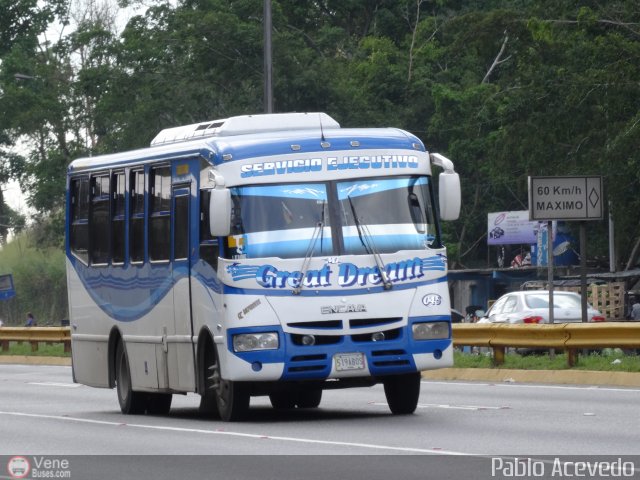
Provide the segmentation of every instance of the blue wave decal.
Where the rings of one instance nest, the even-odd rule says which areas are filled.
[[[383,252],[388,251],[411,250],[416,250],[424,248],[424,245],[433,241],[434,235],[415,234],[399,234],[388,235],[372,234],[371,239],[376,249]],[[344,235],[343,237],[346,250],[354,254],[362,254],[366,252],[366,248],[359,236],[352,236]]]
[[[236,187],[242,196],[247,196],[270,197],[289,199],[290,198],[317,200],[327,200],[326,187],[323,185],[310,184],[312,185],[302,184],[287,184],[289,185],[275,186],[243,187]]]
[[[215,270],[206,262],[200,259],[192,268],[192,276],[198,281],[216,293],[221,293],[223,289],[223,285],[220,281]]]
[[[340,182],[338,189],[338,199],[343,200],[371,194],[418,185],[425,185],[428,183],[426,178],[412,179],[403,178],[401,179],[388,179],[366,180],[357,180],[346,182]]]
[[[301,240],[286,240],[286,231],[281,238],[277,241],[258,243],[251,243],[251,234],[247,234],[245,242],[242,248],[242,252],[249,258],[279,257],[284,258],[303,258],[309,247],[310,242],[308,238]],[[333,246],[331,238],[324,238],[318,240],[315,245],[314,253],[316,256],[328,254],[333,251]]]
[[[430,270],[437,270],[444,271],[446,268],[446,260],[447,262],[446,256],[439,254],[437,256],[429,257],[422,259],[422,264],[423,268]]]
[[[229,273],[234,281],[244,280],[246,279],[255,278],[258,272],[261,267],[252,265],[242,265],[237,262],[226,267],[227,273]]]
[[[188,277],[188,269],[186,265],[172,266],[168,264],[119,267],[88,267],[72,256],[70,261],[86,291],[98,307],[109,317],[122,322],[132,322],[146,315],[163,300],[165,296],[171,292],[175,284],[180,280]],[[204,262],[200,261],[193,268],[194,277],[209,288],[217,292],[221,292],[223,288],[213,269]]]

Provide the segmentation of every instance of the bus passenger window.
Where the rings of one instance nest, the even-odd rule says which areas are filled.
[[[189,194],[182,193],[174,196],[174,260],[187,259],[189,255]],[[183,190],[188,192],[188,190],[184,189]]]
[[[209,215],[210,190],[202,190],[200,194],[200,245],[199,252],[200,258],[211,266],[215,270],[217,270],[219,253],[219,246],[218,239],[211,236],[210,232]]]
[[[112,257],[112,263],[121,265],[124,261],[125,249],[125,177],[124,172],[113,173],[112,180],[112,186],[113,190],[112,201],[112,244],[113,248]]]
[[[149,261],[156,261],[169,260],[171,241],[170,235],[171,205],[171,170],[169,166],[164,166],[151,169],[150,180],[149,227]]]
[[[139,263],[144,261],[144,250],[145,246],[144,233],[144,224],[145,204],[144,200],[145,194],[145,177],[143,169],[131,172],[130,185],[130,226],[129,237],[130,261],[133,263]]]
[[[89,180],[87,176],[83,178],[76,178],[71,181],[71,204],[70,249],[75,255],[86,263],[88,262],[88,236],[89,232],[88,227],[89,205]]]
[[[92,177],[91,182],[91,205],[89,226],[90,232],[90,260],[92,264],[106,264],[109,260],[109,242],[110,236],[109,201],[110,197],[109,188],[109,175],[100,175]]]

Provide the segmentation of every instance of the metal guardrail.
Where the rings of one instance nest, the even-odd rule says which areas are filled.
[[[0,327],[0,342],[3,352],[9,351],[9,342],[27,342],[31,344],[31,350],[34,352],[38,350],[39,343],[64,343],[64,352],[71,352],[71,335],[69,327]]]
[[[509,347],[524,348],[545,348],[564,349],[567,353],[569,367],[575,365],[578,350],[585,348],[640,348],[640,323],[614,322],[602,323],[571,323],[535,325],[521,324],[516,325],[506,324],[452,324],[454,346],[469,346],[488,347],[493,349],[494,364],[499,365],[504,363],[505,348]]]
[[[571,367],[575,364],[577,351],[584,348],[640,348],[640,322],[606,322],[604,323],[573,323],[533,325],[521,324],[517,325],[503,324],[452,324],[452,333],[454,346],[468,346],[487,347],[493,349],[493,358],[496,365],[503,364],[506,347],[527,348],[545,348],[562,349],[568,352],[568,362]],[[63,343],[65,352],[71,352],[71,335],[69,327],[0,327],[0,342],[3,351],[8,351],[10,341],[29,342],[33,351],[38,351],[38,343]]]

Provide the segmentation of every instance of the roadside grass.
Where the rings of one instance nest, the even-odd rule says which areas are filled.
[[[492,365],[491,353],[484,353],[474,354],[458,352],[454,352],[454,368],[492,368],[534,370],[565,370],[570,369],[579,370],[602,371],[640,372],[640,355],[619,349],[605,349],[585,355],[579,354],[576,365],[570,368],[567,364],[567,355],[563,353],[557,353],[552,357],[547,353],[540,354],[522,355],[511,353],[506,353],[504,365],[496,366]]]
[[[454,368],[495,368],[525,370],[565,370],[570,369],[567,365],[567,358],[565,353],[558,353],[552,358],[548,353],[531,355],[521,355],[513,353],[506,353],[504,365],[493,366],[490,352],[475,353],[473,354],[456,351],[454,355]],[[577,363],[572,369],[579,370],[602,371],[640,372],[640,355],[624,351],[620,349],[606,349],[587,355],[579,355]],[[63,344],[47,344],[40,341],[38,350],[34,352],[31,349],[31,344],[27,342],[18,342],[10,341],[8,351],[0,351],[0,355],[50,356],[55,357],[70,357],[71,353],[65,353]]]
[[[5,356],[10,355],[37,356],[67,357],[71,357],[71,353],[64,353],[64,344],[48,344],[40,342],[37,351],[32,351],[30,342],[16,342],[12,341],[8,343],[10,348],[6,351],[2,350],[0,354]]]

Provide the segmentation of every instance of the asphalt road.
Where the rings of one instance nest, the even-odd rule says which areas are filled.
[[[434,478],[460,478],[461,471],[449,477],[452,465],[462,465],[467,478],[492,478],[490,461],[496,457],[528,457],[551,463],[554,456],[620,456],[640,454],[640,389],[504,383],[500,384],[423,381],[419,406],[414,416],[392,416],[387,407],[382,387],[324,392],[321,408],[310,410],[275,411],[266,397],[252,398],[250,415],[246,422],[228,423],[198,417],[198,395],[176,396],[169,416],[124,416],[119,411],[115,391],[72,384],[70,367],[11,365],[0,365],[0,456],[22,455],[35,461],[35,455],[73,459],[75,471],[92,471],[90,478],[133,478],[124,474],[140,463],[140,456],[155,455],[147,458],[145,470],[153,469],[153,478],[200,478],[195,472],[212,472],[211,461],[226,478],[287,478],[277,467],[286,464],[291,478],[359,478],[355,473],[369,472],[365,478]],[[104,458],[95,456],[115,455],[119,457]],[[436,477],[425,473],[440,472]],[[353,470],[346,476],[344,468]],[[207,455],[219,457],[187,457]]]

